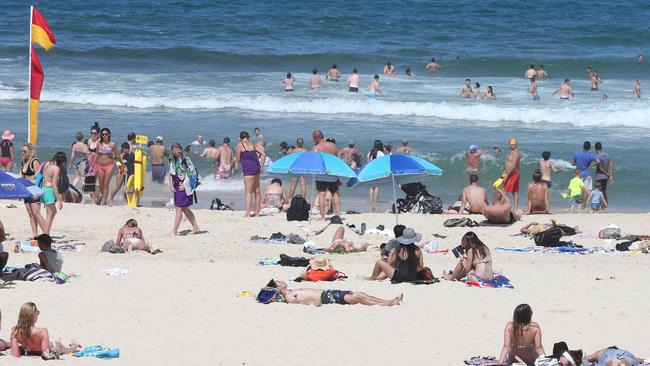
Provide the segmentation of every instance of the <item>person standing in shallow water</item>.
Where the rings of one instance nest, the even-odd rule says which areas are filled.
[[[249,141],[250,135],[245,131],[240,132],[240,144],[237,145],[236,154],[237,163],[241,166],[245,188],[245,212],[244,217],[250,217],[251,209],[251,202],[254,202],[254,216],[259,216],[261,206],[260,183],[260,178],[261,166],[260,161],[266,161],[266,155],[264,147],[260,144],[254,144]]]
[[[198,177],[196,169],[189,157],[185,157],[182,146],[178,143],[174,143],[171,148],[172,156],[169,160],[169,188],[172,193],[175,207],[175,220],[171,235],[177,235],[183,214],[186,217],[192,226],[192,231],[195,235],[201,231],[197,223],[195,217],[190,207],[194,202],[194,197],[193,190],[197,187],[191,182]]]

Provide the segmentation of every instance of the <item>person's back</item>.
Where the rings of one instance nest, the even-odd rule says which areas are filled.
[[[25,350],[27,354],[40,355],[44,351],[49,348],[49,336],[47,328],[43,328],[31,327],[31,333],[29,338],[24,338],[23,335],[16,331],[16,327],[12,329],[12,341],[14,340],[18,343],[19,349],[21,348]]]
[[[401,245],[391,250],[396,251],[396,259],[393,265],[396,271],[391,280],[395,283],[415,281],[417,279],[418,269],[421,253],[420,248],[413,244],[407,245],[399,244]]]
[[[465,207],[465,204],[468,203],[470,207],[469,212],[475,214],[480,214],[485,206],[488,204],[487,194],[487,190],[479,185],[479,179],[477,175],[473,174],[470,177],[470,184],[463,189],[463,193],[461,201],[461,207]]]
[[[152,164],[156,164],[157,165],[166,163],[164,161],[166,149],[163,145],[156,143],[150,147],[151,160]]]
[[[535,322],[532,322],[522,327],[522,333],[517,339],[514,335],[514,325],[513,321],[510,321],[507,326],[507,331],[511,333],[512,341],[512,348],[509,359],[512,361],[516,361],[515,356],[520,358],[528,365],[532,365],[537,357],[537,353],[535,352],[536,346],[536,338],[541,331],[539,324]]]
[[[337,156],[336,149],[336,145],[330,142],[323,140],[314,147],[314,151],[322,152],[326,153]]]
[[[548,190],[547,185],[540,182],[535,183],[530,183],[528,187],[528,191],[529,199],[531,203],[530,213],[546,213],[548,209],[546,206],[546,197]]]
[[[495,191],[493,195],[493,204],[484,206],[482,213],[490,223],[497,224],[506,224],[510,223],[515,220],[515,216],[511,211],[512,207],[509,200],[506,195],[499,191]]]

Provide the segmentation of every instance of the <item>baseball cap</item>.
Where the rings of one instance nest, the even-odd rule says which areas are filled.
[[[469,146],[470,153],[471,152],[476,152],[478,150],[478,146],[473,144]]]
[[[164,138],[161,136],[157,136],[155,139],[156,142],[159,142],[164,141]]]

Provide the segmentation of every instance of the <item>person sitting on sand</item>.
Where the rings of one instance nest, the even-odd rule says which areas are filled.
[[[353,304],[389,306],[399,305],[403,299],[403,293],[392,299],[383,299],[372,296],[362,292],[334,290],[326,290],[306,288],[290,290],[285,282],[278,280],[272,280],[257,294],[257,301],[267,304],[273,302],[284,302],[288,304],[298,304],[319,306],[328,304],[355,305]]]
[[[52,238],[47,234],[41,234],[34,238],[38,242],[38,246],[41,251],[38,256],[40,262],[40,266],[44,269],[52,273],[61,272],[62,270],[63,259],[60,253],[53,249],[51,245],[52,243]]]
[[[636,357],[629,351],[612,346],[598,351],[585,357],[585,361],[595,363],[599,366],[635,366],[643,364],[646,360]]]
[[[119,248],[123,250],[118,250],[118,252],[125,252],[131,250],[140,250],[149,252],[152,254],[162,253],[162,251],[152,244],[146,242],[143,232],[138,226],[136,219],[128,219],[124,226],[118,230],[114,248]]]
[[[469,205],[469,210],[467,211],[471,214],[481,214],[484,206],[488,205],[487,190],[479,185],[479,179],[478,175],[474,174],[470,174],[469,179],[469,185],[464,188],[462,194],[461,203],[460,207],[466,207],[466,205]]]
[[[362,252],[367,250],[368,244],[366,243],[360,244],[355,244],[348,240],[344,239],[345,229],[342,225],[336,231],[333,237],[331,246],[325,250],[327,251],[325,252],[332,253],[334,252],[341,253]]]
[[[277,178],[273,178],[269,186],[267,186],[263,199],[262,206],[264,208],[276,208],[282,212],[286,212],[290,205],[289,200],[283,188],[281,180]]]
[[[394,226],[393,230],[394,234],[394,239],[390,239],[382,249],[382,259],[384,256],[386,261],[387,259],[393,249],[400,247],[400,243],[397,239],[401,237],[403,233],[406,228],[404,225],[399,224]]]
[[[531,321],[533,313],[531,307],[527,304],[520,304],[514,309],[513,320],[508,322],[505,328],[504,335],[504,342],[499,360],[499,364],[512,363],[517,361],[517,357],[528,365],[532,366],[538,357],[545,355],[545,351],[542,345],[541,336],[541,329],[538,323]]]
[[[474,232],[470,231],[462,237],[461,242],[462,251],[460,257],[460,259],[453,272],[443,274],[444,279],[452,281],[458,281],[466,277],[470,279],[489,281],[494,279],[494,274],[492,266],[492,260],[490,250],[478,237]]]
[[[0,272],[1,272],[8,261],[9,255],[4,249],[3,243],[6,239],[6,236],[4,226],[0,220]]]
[[[500,190],[495,190],[493,194],[493,204],[484,206],[482,212],[490,224],[509,224],[518,220],[518,217],[511,211],[512,207],[508,197]]]
[[[376,261],[373,269],[372,275],[365,279],[372,280],[376,280],[391,279],[391,283],[411,282],[416,280],[419,272],[424,268],[422,250],[416,245],[421,239],[421,234],[415,232],[414,228],[405,228],[401,236],[395,239],[400,245],[392,249],[389,254],[387,261],[379,260]]]
[[[26,355],[35,355],[40,356],[45,360],[57,359],[59,354],[63,354],[75,352],[80,348],[78,344],[74,343],[67,347],[63,346],[60,342],[50,342],[49,333],[47,328],[39,328],[35,327],[38,317],[40,313],[35,304],[31,302],[27,302],[21,306],[17,325],[12,328],[10,343],[12,355],[17,358]]]
[[[532,214],[546,214],[550,213],[550,207],[548,201],[548,195],[549,193],[547,184],[542,182],[542,172],[537,168],[532,175],[533,181],[528,186],[528,210],[523,215]]]

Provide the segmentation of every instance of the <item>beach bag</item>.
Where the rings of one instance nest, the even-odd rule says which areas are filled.
[[[307,267],[309,264],[309,259],[302,257],[292,257],[285,254],[280,254],[280,260],[279,264],[282,266],[299,267]]]
[[[323,281],[335,281],[338,277],[339,272],[335,269],[323,270],[313,270],[311,269],[306,272],[306,280],[314,282]]]
[[[434,280],[434,276],[431,269],[429,267],[425,267],[417,273],[417,280],[430,281]]]
[[[563,230],[559,227],[556,226],[546,230],[534,235],[534,241],[537,246],[548,247],[556,247],[561,245],[560,240],[564,234]]]
[[[223,204],[221,200],[218,198],[214,198],[211,203],[210,208],[210,210],[217,210],[228,211],[232,211],[232,209],[229,205]]]
[[[446,227],[474,227],[479,226],[479,224],[469,218],[465,217],[461,218],[451,218],[445,221],[443,224]]]
[[[305,221],[309,219],[310,206],[305,199],[305,198],[300,195],[295,195],[292,199],[289,209],[287,211],[287,221]]]
[[[86,176],[83,183],[82,187],[82,191],[87,193],[91,192],[95,192],[96,188],[96,176]]]
[[[38,173],[36,174],[34,182],[34,185],[40,188],[42,188],[43,182],[43,177],[44,179],[43,173],[43,169],[46,164],[42,164],[40,168]]]

